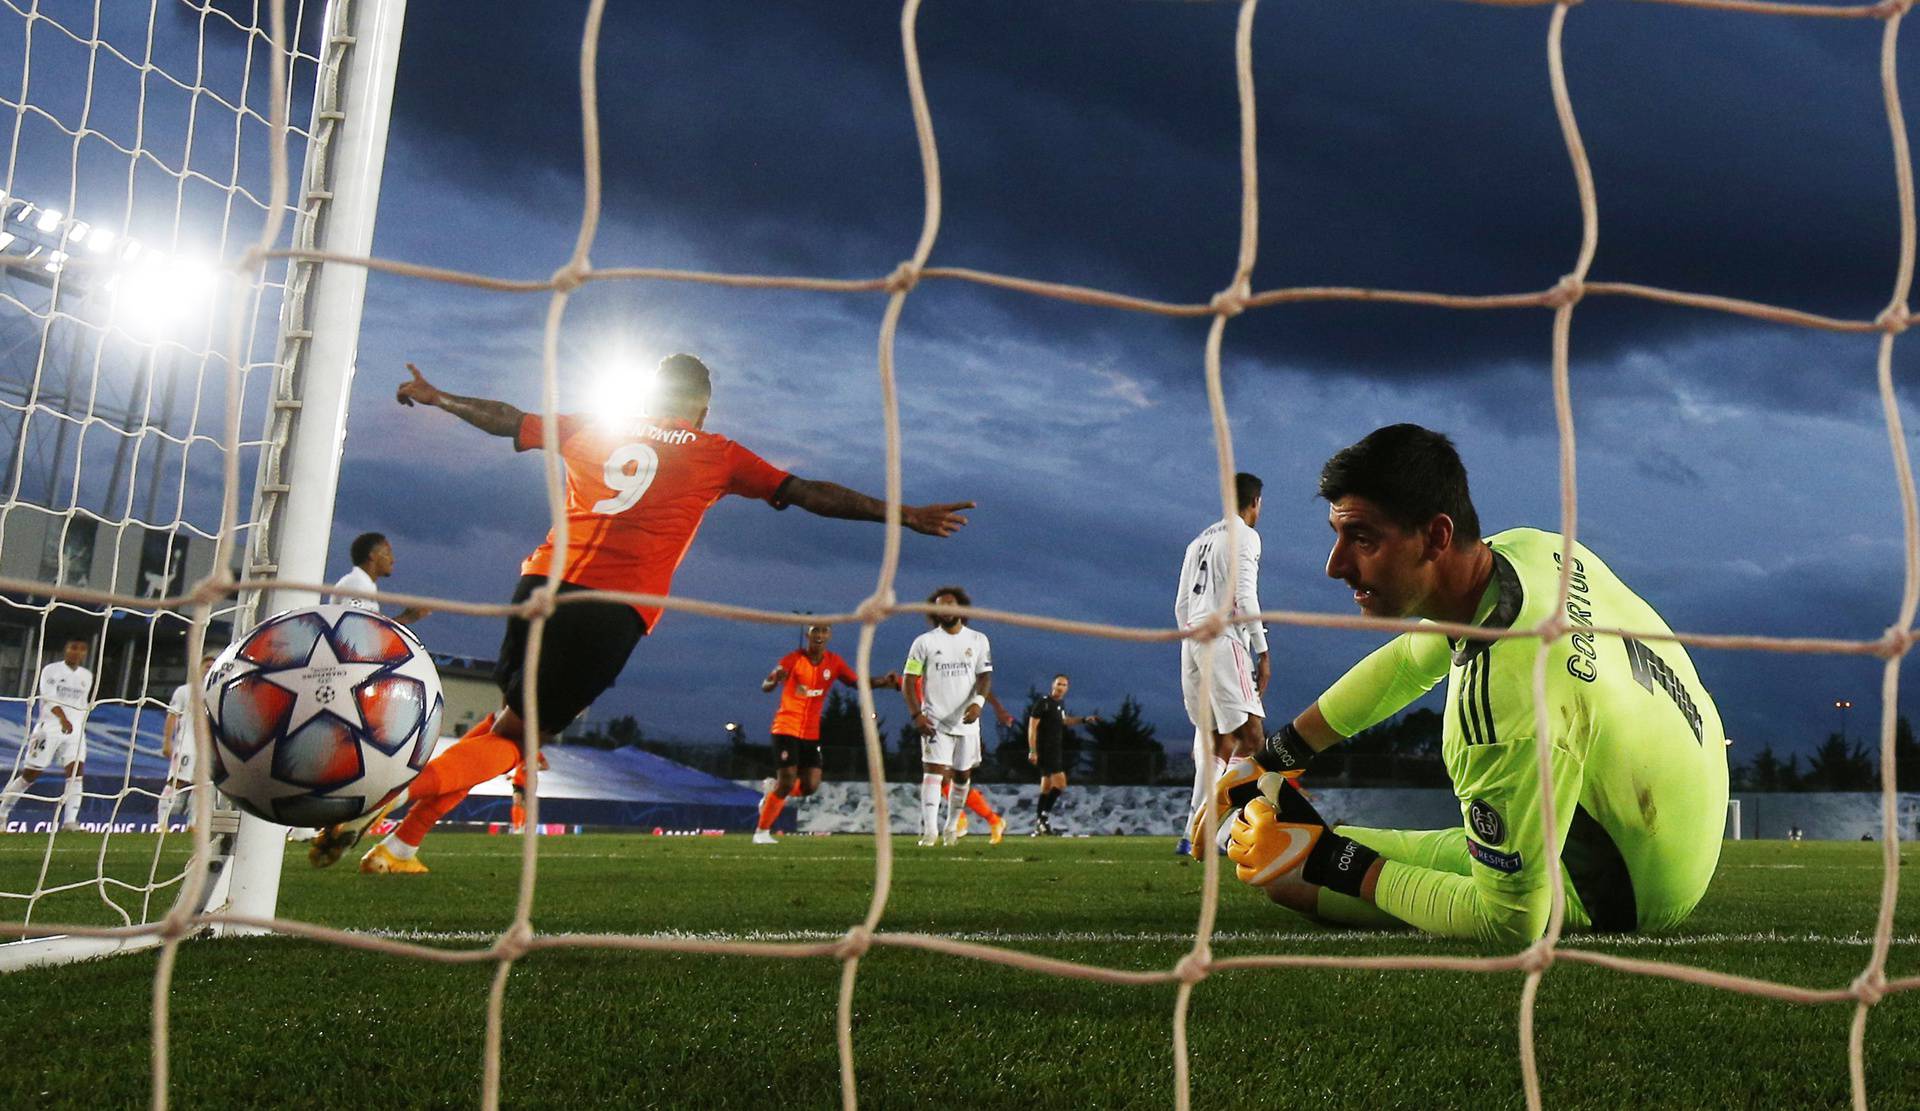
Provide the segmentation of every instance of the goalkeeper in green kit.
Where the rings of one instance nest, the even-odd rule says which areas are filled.
[[[1240,879],[1264,890],[1272,900],[1326,922],[1375,928],[1405,924],[1438,935],[1507,946],[1530,944],[1543,934],[1550,910],[1549,867],[1564,871],[1568,928],[1621,932],[1670,928],[1686,918],[1704,894],[1717,864],[1729,795],[1723,724],[1683,645],[1592,633],[1592,626],[1665,633],[1667,624],[1593,553],[1576,544],[1565,617],[1573,630],[1549,646],[1545,683],[1559,861],[1546,858],[1533,677],[1539,641],[1531,638],[1452,640],[1442,633],[1403,633],[1356,665],[1254,756],[1231,767],[1216,789],[1216,815],[1235,814],[1227,847]],[[1557,605],[1562,535],[1516,528],[1482,539],[1462,463],[1447,437],[1406,423],[1376,431],[1328,461],[1318,483],[1336,536],[1325,571],[1350,585],[1359,608],[1373,617],[1414,617],[1493,629],[1533,627]],[[1383,721],[1430,690],[1447,677],[1443,757],[1461,807],[1462,825],[1437,832],[1329,827],[1291,783],[1315,753]]]

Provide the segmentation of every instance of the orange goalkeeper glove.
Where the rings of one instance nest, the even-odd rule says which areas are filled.
[[[1255,799],[1264,798],[1272,802],[1278,802],[1283,784],[1303,773],[1299,770],[1276,772],[1267,770],[1254,758],[1237,760],[1231,763],[1216,782],[1211,803],[1219,834],[1223,839],[1233,822],[1236,813]],[[1202,860],[1205,849],[1204,826],[1205,810],[1197,811],[1190,820],[1188,835],[1192,859]]]
[[[1227,855],[1235,864],[1237,878],[1243,883],[1262,888],[1302,868],[1316,843],[1330,831],[1325,825],[1281,821],[1276,806],[1264,798],[1257,798],[1243,808],[1233,824]]]
[[[1248,804],[1232,828],[1228,856],[1237,865],[1236,874],[1241,881],[1263,888],[1296,872],[1299,880],[1358,898],[1366,876],[1381,854],[1331,829],[1304,795],[1287,780],[1280,780],[1273,798],[1262,797]]]

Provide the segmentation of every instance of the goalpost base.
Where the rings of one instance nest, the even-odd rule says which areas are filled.
[[[0,944],[0,973],[126,954],[157,947],[163,942],[156,923],[136,932],[110,935],[51,934],[43,937],[31,937]],[[241,869],[236,853],[250,822],[273,832],[281,829],[235,811],[222,810],[212,813],[206,883],[192,914],[224,909],[234,913],[253,913],[234,906],[237,874],[267,871],[264,867]],[[210,930],[211,935],[266,932],[229,926]],[[279,873],[277,856],[270,875],[276,893]],[[257,890],[261,878],[255,876],[251,879]],[[266,916],[272,914],[270,901]]]

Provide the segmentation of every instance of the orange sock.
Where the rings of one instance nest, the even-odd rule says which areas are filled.
[[[969,794],[966,801],[967,808],[990,823],[998,820],[999,816],[988,803],[984,795],[976,788],[970,788]]]
[[[779,792],[777,788],[768,791],[763,798],[760,806],[757,830],[769,830],[784,807],[787,797]]]
[[[469,794],[466,789],[414,799],[409,805],[406,815],[394,832],[394,836],[407,844],[417,848],[434,825],[461,802]]]
[[[472,787],[509,771],[520,758],[520,744],[489,732],[479,733],[475,730],[433,759],[407,789],[411,801],[406,818],[396,832],[402,842],[417,846],[434,824],[464,798]]]
[[[518,803],[511,804],[511,823],[512,827],[517,828],[523,827],[526,819],[525,807]]]

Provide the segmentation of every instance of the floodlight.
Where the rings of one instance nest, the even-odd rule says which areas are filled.
[[[111,230],[103,226],[94,226],[86,237],[86,245],[90,251],[103,252],[113,243],[115,236]]]
[[[40,232],[52,232],[60,223],[64,217],[63,213],[58,210],[49,208],[43,208],[40,213],[35,225]]]
[[[165,259],[149,253],[141,262],[124,268],[113,286],[113,310],[116,321],[132,332],[151,335],[173,331],[181,325],[203,317],[212,303],[216,280],[216,273],[206,265],[188,259]]]
[[[602,361],[591,385],[590,410],[596,421],[609,426],[622,426],[648,412],[653,400],[655,371],[653,367],[625,358],[611,358]]]

